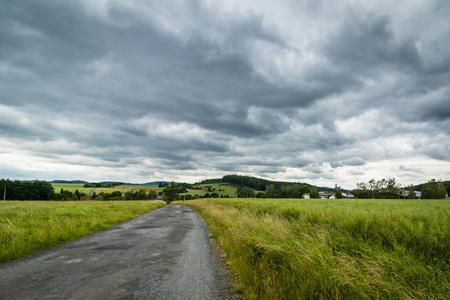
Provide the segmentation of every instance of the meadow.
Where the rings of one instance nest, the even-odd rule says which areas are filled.
[[[448,299],[450,292],[450,200],[386,200],[338,199],[332,200],[318,199],[202,199],[175,203],[188,205],[198,211],[209,225],[211,236],[215,238],[222,249],[224,259],[236,277],[235,289],[242,293],[244,299]]]
[[[140,190],[140,189],[144,189],[147,193],[151,190],[153,190],[158,193],[159,192],[164,190],[164,188],[161,188],[157,186],[145,185],[119,185],[119,186],[108,188],[95,188],[95,192],[97,195],[102,192],[107,193],[111,193],[117,191],[121,192],[123,196],[126,192],[136,192]]]
[[[69,191],[73,193],[77,190],[81,193],[85,193],[85,194],[89,195],[92,188],[86,188],[82,186],[85,184],[81,184],[63,183],[53,183],[50,185],[52,185],[55,191],[55,193],[59,193],[61,189],[61,188],[65,190]]]
[[[196,195],[200,196],[204,196],[207,194],[216,193],[220,196],[224,197],[228,196],[229,197],[235,197],[236,195],[236,190],[237,190],[236,186],[228,183],[211,183],[207,184],[197,184],[194,186],[200,189],[188,189],[188,193],[184,193],[185,195],[189,194],[193,196]],[[183,195],[183,192],[182,194],[179,195]]]
[[[56,246],[110,227],[165,205],[164,201],[119,201],[101,202],[85,201],[81,202],[75,201],[60,202],[52,201],[0,201],[0,264]]]

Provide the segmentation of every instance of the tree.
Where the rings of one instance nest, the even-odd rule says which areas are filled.
[[[265,194],[266,198],[275,198],[276,194],[275,186],[273,185],[267,185]]]
[[[155,200],[157,196],[157,192],[153,190],[150,190],[148,195],[148,199],[153,200],[154,198]]]
[[[136,195],[134,199],[137,200],[146,200],[148,199],[145,189],[139,189],[139,190]]]
[[[338,199],[342,199],[342,192],[339,190],[337,190],[335,194],[335,198]]]
[[[319,198],[319,194],[318,190],[316,186],[314,186],[311,190],[310,194],[310,198]]]
[[[391,178],[387,179],[383,178],[383,179],[376,181],[372,179],[367,183],[362,182],[357,184],[357,189],[352,191],[358,199],[359,198],[394,199],[400,198],[401,193],[400,192],[400,187],[396,182],[395,178]]]
[[[310,189],[307,185],[302,185],[300,189],[301,195],[302,196],[307,193],[310,193],[311,190]]]
[[[408,199],[414,199],[416,198],[415,189],[413,185],[412,185],[407,189],[408,191]]]
[[[252,198],[256,195],[255,194],[254,190],[245,186],[243,187],[239,187],[237,190],[237,197],[240,198]]]
[[[445,186],[441,181],[437,181],[433,179],[423,186],[421,198],[424,199],[444,199],[446,195],[446,190]]]
[[[169,186],[168,186],[164,189],[164,193],[166,200],[167,203],[169,203],[175,200],[177,200],[178,196],[178,192],[177,191],[178,189],[173,181],[172,181]]]

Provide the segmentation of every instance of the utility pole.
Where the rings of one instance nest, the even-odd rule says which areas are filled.
[[[4,201],[6,201],[6,183],[5,181],[4,192]]]

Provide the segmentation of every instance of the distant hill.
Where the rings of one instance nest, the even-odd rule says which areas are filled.
[[[298,185],[300,186],[305,185],[311,188],[314,186],[307,183],[295,182],[272,181],[255,177],[250,176],[236,175],[226,175],[220,179],[208,179],[201,182],[202,184],[223,183],[228,183],[235,184],[241,186],[245,186],[251,188],[255,190],[265,191],[268,185],[274,185],[276,189],[280,189],[282,185],[283,186],[289,186]],[[331,191],[335,189],[326,187],[317,187],[319,191]]]
[[[52,180],[54,181],[50,181],[50,183],[57,183],[74,184],[84,184],[89,183],[89,182],[81,180]]]
[[[166,181],[153,181],[155,182],[141,183],[123,183],[123,185],[138,185],[143,186],[141,185],[154,186],[159,186],[160,182],[162,184],[170,184],[170,182]]]
[[[153,181],[155,182],[150,182],[143,184],[146,185],[155,186],[159,186],[159,184],[169,184],[172,182],[164,181]]]

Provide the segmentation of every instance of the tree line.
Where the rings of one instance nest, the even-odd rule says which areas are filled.
[[[12,181],[8,179],[0,179],[0,185],[1,199],[8,200],[50,200],[54,199],[55,195],[53,186],[49,182],[36,180],[34,181],[20,181],[18,180]]]
[[[283,186],[305,185],[311,188],[313,187],[305,183],[283,182],[276,181],[272,181],[255,177],[250,176],[234,175],[225,175],[221,180],[221,182],[235,184],[241,186],[245,186],[251,188],[255,190],[264,191],[267,189],[267,186],[272,185],[278,190]],[[213,180],[208,180],[211,181]]]
[[[367,183],[363,182],[357,184],[357,188],[351,192],[358,198],[367,199],[397,199],[404,198],[406,194],[409,199],[415,199],[416,197],[415,191],[421,191],[421,199],[444,199],[449,192],[450,194],[450,182],[443,182],[433,179],[426,183],[418,186],[410,186],[406,189],[407,193],[403,194],[402,189],[398,183],[397,185],[395,178],[386,179],[384,178],[377,181],[374,179],[369,180]]]
[[[97,183],[87,183],[82,186],[86,188],[92,187],[90,188],[113,188],[119,185],[123,185],[125,183],[121,182],[104,183],[100,183],[101,182]]]

